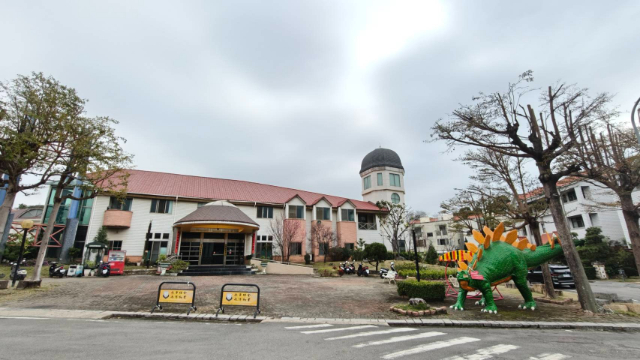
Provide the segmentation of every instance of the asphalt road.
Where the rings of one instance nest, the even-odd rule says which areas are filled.
[[[155,359],[257,359],[264,360],[289,359],[492,359],[560,360],[565,359],[637,359],[640,352],[640,334],[607,332],[488,329],[424,328],[400,328],[383,326],[267,323],[257,324],[229,324],[167,321],[163,322],[143,320],[100,320],[21,318],[0,318],[0,359]]]
[[[590,283],[593,292],[604,293],[616,293],[620,299],[632,299],[635,303],[640,302],[640,283],[636,282],[628,282],[606,281],[595,281]],[[559,289],[561,290],[575,293],[575,290],[569,289]]]

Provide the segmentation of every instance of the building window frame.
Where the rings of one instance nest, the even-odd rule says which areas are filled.
[[[257,209],[257,218],[265,218],[272,219],[273,217],[273,207],[265,206],[258,206]]]
[[[371,176],[369,175],[363,179],[363,186],[365,190],[371,188]]]
[[[165,214],[172,214],[173,202],[172,200],[160,199],[152,199],[151,202],[150,213]]]
[[[109,240],[109,250],[122,250],[122,246],[123,242],[122,240]]]
[[[331,220],[331,208],[325,207],[316,207],[316,220]]]
[[[377,173],[377,186],[381,186],[385,185],[383,183],[383,173]]]
[[[390,186],[399,187],[401,187],[401,183],[400,176],[399,174],[390,173],[389,175],[390,182]]]
[[[355,210],[353,209],[341,209],[341,221],[349,221],[354,222],[355,220]]]
[[[392,193],[391,196],[391,202],[394,204],[399,204],[401,200],[399,195],[396,193]]]
[[[302,243],[300,242],[291,242],[290,245],[290,250],[289,254],[290,256],[295,255],[302,255]]]
[[[304,212],[305,206],[301,205],[289,205],[288,216],[289,219],[304,219]]]
[[[112,210],[131,211],[133,198],[128,197],[122,200],[114,196],[111,196],[110,198],[108,210]]]
[[[561,195],[563,203],[567,203],[577,201],[577,195],[574,188],[561,193],[563,194]]]
[[[576,215],[567,218],[571,224],[571,228],[574,229],[580,229],[585,227],[584,219],[583,219],[582,215]]]

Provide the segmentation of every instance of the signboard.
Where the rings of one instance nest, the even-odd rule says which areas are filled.
[[[233,283],[229,284],[224,284],[221,289],[220,307],[216,313],[216,318],[220,312],[224,313],[225,309],[225,306],[245,306],[256,307],[256,311],[254,313],[254,319],[260,312],[260,288],[254,284],[246,284]],[[241,287],[251,287],[257,290],[253,292],[243,291],[225,291],[226,286]]]
[[[159,286],[155,306],[151,311],[152,314],[156,310],[162,310],[162,303],[186,304],[190,305],[187,315],[189,315],[191,311],[197,311],[195,304],[196,284],[189,282],[162,282]],[[162,287],[168,284],[182,285],[183,289],[167,288]],[[184,285],[190,287],[190,289],[184,289]],[[172,286],[169,285],[165,287]]]
[[[222,305],[239,306],[249,306],[256,307],[258,302],[258,293],[254,292],[225,291],[222,295]]]
[[[159,295],[158,302],[161,303],[179,303],[190,304],[193,302],[194,290],[178,290],[170,289],[168,290],[162,290]]]

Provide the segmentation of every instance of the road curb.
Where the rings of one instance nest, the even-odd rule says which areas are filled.
[[[169,313],[130,312],[111,312],[103,317],[103,319],[123,318],[128,319],[142,319],[165,320],[199,321],[208,322],[230,322],[253,323],[259,323],[267,319],[267,317],[261,316],[254,317],[249,315],[231,315],[219,314],[217,317],[215,314],[193,313],[189,314]]]

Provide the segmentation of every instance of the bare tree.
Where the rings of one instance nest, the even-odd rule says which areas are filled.
[[[485,186],[479,186],[474,184],[465,189],[456,189],[458,193],[452,198],[440,204],[444,212],[449,213],[453,215],[452,224],[452,229],[457,232],[463,231],[482,230],[484,226],[491,228],[495,228],[500,222],[504,214],[504,202],[499,198],[499,194],[495,193],[492,188],[485,188]]]
[[[325,264],[329,255],[329,250],[335,239],[337,238],[330,226],[326,226],[322,224],[319,220],[318,222],[312,222],[310,236],[310,242],[313,249],[323,250],[324,256],[324,260]]]
[[[508,197],[509,201],[504,203],[502,207],[505,216],[511,219],[514,224],[521,223],[517,228],[521,228],[528,225],[538,246],[542,246],[542,241],[540,229],[540,220],[548,209],[547,203],[539,199],[532,199],[534,196],[533,191],[537,186],[524,169],[524,158],[510,157],[486,148],[481,148],[475,151],[468,151],[460,160],[478,172],[472,178],[484,184],[483,189],[491,188],[491,184],[498,184],[498,187],[493,189],[493,194],[500,194],[499,199]],[[547,264],[543,264],[542,269],[544,284],[547,297],[556,298],[551,275]]]
[[[273,242],[277,249],[278,248],[283,262],[289,262],[291,252],[293,245],[301,232],[301,227],[299,222],[294,220],[290,221],[284,218],[284,214],[280,214],[277,218],[271,220],[269,224],[269,231],[273,238]]]
[[[619,129],[610,124],[606,124],[606,133],[600,133],[598,137],[591,128],[583,128],[580,132],[580,146],[572,154],[571,160],[581,162],[585,170],[575,175],[597,181],[613,191],[619,197],[619,202],[611,204],[598,203],[597,205],[604,207],[621,209],[625,220],[635,259],[637,269],[640,271],[640,202],[634,202],[632,194],[640,185],[640,145],[631,129]]]
[[[612,99],[606,92],[591,98],[586,89],[580,89],[563,83],[549,87],[541,93],[541,111],[536,112],[531,105],[522,106],[519,101],[533,90],[525,84],[533,81],[532,71],[526,71],[515,84],[510,84],[506,93],[481,94],[474,99],[475,104],[462,106],[453,112],[450,122],[440,120],[432,127],[434,139],[445,141],[451,150],[457,145],[486,148],[511,157],[530,158],[534,160],[539,173],[538,178],[542,185],[544,193],[559,234],[564,255],[574,277],[581,307],[585,310],[596,312],[598,308],[578,254],[574,245],[558,192],[557,183],[561,178],[581,170],[581,163],[561,163],[557,160],[565,155],[578,144],[579,129],[610,111],[606,108]],[[527,284],[515,284],[521,288]],[[520,120],[525,125],[522,130]]]
[[[399,240],[402,239],[410,228],[411,214],[411,210],[403,204],[394,204],[390,202],[382,200],[377,202],[376,205],[380,208],[385,210],[379,213],[378,216],[380,223],[381,234],[391,243],[394,254],[397,254],[399,250]]]

